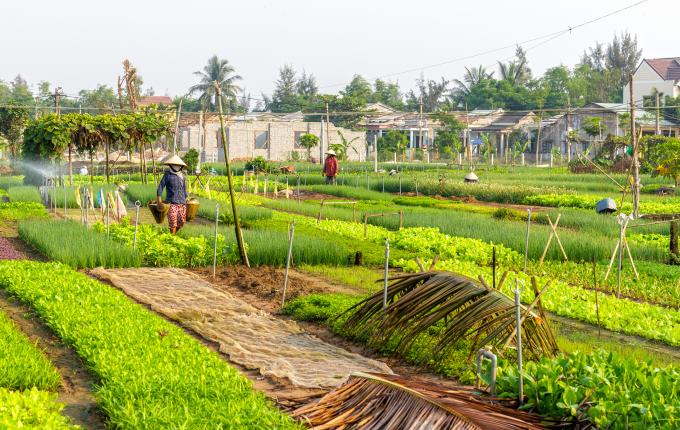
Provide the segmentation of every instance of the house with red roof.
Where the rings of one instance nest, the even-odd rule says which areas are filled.
[[[633,78],[633,84],[634,96],[640,106],[643,98],[655,98],[657,92],[660,93],[662,103],[665,96],[678,97],[680,94],[680,57],[671,57],[667,58],[644,59],[635,71]],[[623,103],[628,104],[630,99],[629,94],[629,84],[627,84],[623,91]]]
[[[141,107],[144,106],[156,105],[158,106],[162,105],[166,106],[170,106],[173,104],[173,100],[168,96],[146,96],[141,98],[141,99],[137,101],[137,105]]]

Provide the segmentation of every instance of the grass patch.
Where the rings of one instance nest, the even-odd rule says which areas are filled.
[[[112,267],[136,267],[140,265],[139,255],[134,254],[131,248],[107,239],[106,236],[89,229],[82,225],[72,221],[50,220],[25,220],[19,222],[18,230],[20,238],[43,254],[54,260],[60,261],[75,268]]]

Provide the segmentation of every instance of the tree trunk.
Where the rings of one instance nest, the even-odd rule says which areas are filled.
[[[156,166],[155,162],[154,145],[153,143],[150,144],[151,148],[151,152],[152,166],[152,176],[153,174],[154,185],[156,185]]]

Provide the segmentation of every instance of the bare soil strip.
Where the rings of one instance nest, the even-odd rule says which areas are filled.
[[[182,269],[160,268],[145,268],[141,269],[93,269],[92,274],[111,283],[136,300],[149,305],[153,310],[182,324],[209,340],[219,343],[220,351],[228,355],[230,360],[251,369],[258,369],[262,375],[276,379],[288,379],[294,386],[306,388],[329,388],[339,386],[355,371],[391,373],[389,367],[382,363],[328,344],[307,333],[294,321],[280,319],[258,309],[226,292],[218,290],[195,274]]]

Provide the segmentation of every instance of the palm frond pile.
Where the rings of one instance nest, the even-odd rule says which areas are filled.
[[[347,430],[357,429],[368,430],[388,429],[469,430],[485,429],[494,430],[515,430],[519,429],[536,430],[548,428],[556,423],[545,422],[542,417],[512,408],[512,403],[505,399],[483,397],[470,388],[460,388],[452,389],[415,379],[391,375],[355,373],[344,385],[322,397],[319,401],[304,406],[293,413],[294,417],[310,426],[314,430],[342,429]]]
[[[471,343],[471,354],[481,347],[491,346],[501,354],[510,345],[515,345],[516,317],[514,300],[497,290],[481,284],[467,277],[454,273],[430,271],[394,277],[387,289],[387,308],[383,310],[383,291],[378,292],[345,311],[350,314],[342,328],[353,335],[368,337],[371,343],[383,348],[394,339],[399,339],[394,352],[400,354],[405,353],[418,337],[423,334],[437,332],[438,345],[435,350],[441,354],[461,340],[466,340]],[[534,303],[530,307],[521,306],[522,324],[522,350],[530,358],[539,358],[543,356],[554,356],[558,350],[555,338],[543,315],[533,311]]]

